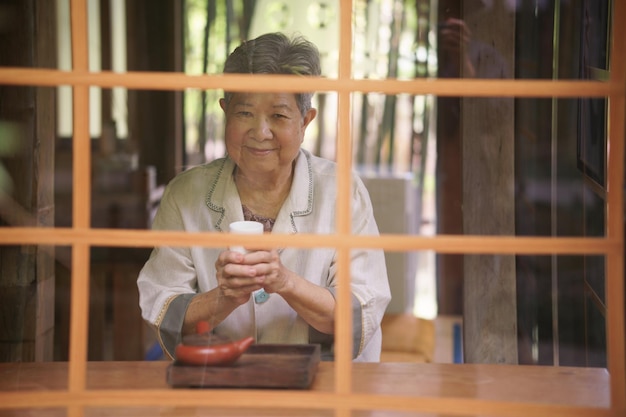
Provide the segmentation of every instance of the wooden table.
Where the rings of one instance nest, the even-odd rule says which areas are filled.
[[[166,382],[166,370],[169,362],[153,362],[91,362],[87,364],[86,393],[67,393],[68,364],[64,362],[32,363],[4,363],[0,364],[0,416],[41,415],[66,416],[62,400],[69,401],[84,396],[82,403],[97,404],[97,408],[85,408],[85,415],[94,416],[114,415],[171,416],[204,415],[202,411],[210,403],[189,405],[187,401],[203,396],[222,404],[229,399],[239,399],[246,408],[256,398],[267,407],[264,398],[280,393],[285,394],[285,401],[295,403],[319,394],[320,400],[334,401],[334,363],[321,362],[310,390],[267,390],[245,391],[248,395],[242,398],[241,390],[202,389],[190,390],[171,389]],[[610,408],[610,379],[606,369],[497,365],[390,363],[365,364],[356,362],[353,366],[353,393],[367,401],[376,394],[385,398],[398,397],[398,401],[427,401],[434,398],[476,399],[503,402],[541,404],[549,406]],[[221,409],[215,414],[216,410],[211,407],[211,415],[333,415],[332,404],[326,409],[300,410],[243,408],[239,410]],[[145,401],[131,401],[133,390],[159,390],[155,398],[171,397],[172,403],[153,407],[145,406]],[[30,394],[35,406],[38,399],[51,407],[38,410],[1,408],[18,397]],[[118,402],[121,397],[129,406],[107,407],[107,396]],[[362,411],[353,415],[384,415],[377,412]],[[605,410],[598,410],[600,415],[611,415]],[[57,397],[61,398],[58,405],[54,402]]]

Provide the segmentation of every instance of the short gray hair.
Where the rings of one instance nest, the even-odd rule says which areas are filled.
[[[282,33],[277,32],[262,35],[254,39],[242,42],[228,57],[224,66],[224,73],[255,74],[290,74],[308,76],[317,76],[321,75],[320,55],[317,47],[311,42],[301,36],[288,37]],[[311,107],[312,92],[295,94],[297,104],[303,117]],[[225,99],[228,104],[232,96],[233,92],[225,92]]]

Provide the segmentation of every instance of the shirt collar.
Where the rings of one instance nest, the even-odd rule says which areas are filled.
[[[308,151],[301,149],[296,159],[291,189],[277,217],[273,231],[277,233],[284,233],[289,234],[298,232],[298,218],[312,214],[314,189],[311,155]],[[206,199],[206,204],[212,214],[212,221],[216,230],[227,231],[230,222],[243,220],[243,216],[240,199],[233,176],[235,165],[231,158],[227,157],[221,160],[216,173],[209,185],[209,189]]]

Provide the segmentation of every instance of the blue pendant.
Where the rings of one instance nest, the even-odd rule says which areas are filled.
[[[264,303],[265,302],[269,299],[270,294],[261,289],[262,290],[259,290],[254,293],[254,297],[255,303],[260,304]]]

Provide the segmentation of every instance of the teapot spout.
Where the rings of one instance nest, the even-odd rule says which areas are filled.
[[[250,336],[241,339],[235,342],[239,351],[241,354],[245,352],[254,342],[254,338]]]

